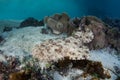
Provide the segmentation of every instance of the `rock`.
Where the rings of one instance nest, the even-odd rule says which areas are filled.
[[[58,21],[59,19],[60,21],[61,16],[62,18],[61,14],[55,14],[51,17],[54,19]]]
[[[108,29],[106,31],[107,39],[109,43],[109,45],[113,48],[115,48],[119,53],[120,51],[120,19],[104,18],[106,19],[103,19],[103,20],[106,24],[107,27],[108,25]]]
[[[44,25],[43,20],[39,21],[36,19],[32,17],[30,17],[28,18],[22,22],[21,21],[20,28],[30,26],[36,26],[34,27],[39,26],[43,26]]]
[[[81,18],[81,20],[79,26],[80,27],[81,27],[83,31],[85,28],[88,28],[92,30],[94,34],[94,38],[93,41],[86,45],[92,50],[99,49],[100,49],[111,46],[111,47],[116,49],[116,50],[120,51],[120,32],[118,28],[112,28],[108,25],[107,25],[102,21],[96,17],[92,16],[88,16]]]
[[[40,20],[38,26],[44,26],[44,20]]]
[[[3,31],[4,32],[13,30],[12,29],[12,27],[5,27]]]
[[[46,18],[47,19],[47,22],[46,24],[49,28],[51,28],[52,32],[55,34],[61,34],[63,32],[62,29],[63,29],[63,24],[61,22],[57,22],[57,21],[51,18],[49,18],[47,19],[47,17]],[[61,31],[62,31],[62,32]]]
[[[85,29],[83,28],[88,28],[92,30],[94,35],[94,38],[92,42],[88,44],[89,48],[92,49],[100,49],[108,46],[108,41],[106,40],[106,36],[105,31],[106,27],[102,21],[96,17],[92,16],[87,16],[82,18],[79,26],[82,27],[83,31]]]
[[[44,28],[42,28],[41,33],[44,34],[48,34],[48,30]]]
[[[120,30],[116,27],[112,27],[114,28],[110,28],[106,31],[107,39],[109,43],[110,46],[111,44],[111,48],[114,48],[118,51],[120,51]]]
[[[81,20],[79,17],[77,17],[73,19],[70,21],[70,24],[76,28],[78,28]]]
[[[44,18],[44,22],[47,26],[48,28],[49,26],[54,34],[69,33],[68,34],[72,33],[74,29],[72,25],[69,23],[70,19],[68,15],[65,13],[61,13],[63,14],[56,14],[52,16],[48,17],[48,16]]]
[[[30,77],[30,73],[27,71],[22,71],[18,72],[12,73],[9,75],[9,80],[28,80]]]
[[[1,35],[0,38],[0,45],[4,40],[4,39]]]

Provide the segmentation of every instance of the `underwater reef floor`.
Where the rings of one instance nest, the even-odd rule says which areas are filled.
[[[76,18],[72,19],[65,13],[61,13],[63,14],[53,14],[55,15],[45,17],[44,20],[39,21],[34,19],[35,18],[29,18],[25,20],[18,23],[8,21],[13,24],[10,25],[15,25],[15,27],[5,28],[1,28],[0,43],[0,80],[119,80],[120,76],[120,32],[118,28],[116,27],[111,27],[96,17],[92,16],[87,16],[80,18]]]

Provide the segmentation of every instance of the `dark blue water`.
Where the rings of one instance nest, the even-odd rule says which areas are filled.
[[[0,19],[23,19],[29,17],[34,17],[38,19],[40,19],[47,15],[51,15],[55,13],[67,12],[71,17],[77,16],[80,17],[78,16],[90,15],[94,15],[100,17],[104,17],[108,16],[109,17],[113,17],[120,18],[120,0],[0,0]]]

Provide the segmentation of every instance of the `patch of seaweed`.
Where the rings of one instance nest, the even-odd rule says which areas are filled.
[[[69,65],[72,64],[72,68],[77,68],[83,70],[84,72],[85,73],[93,75],[98,75],[96,76],[103,79],[108,78],[112,77],[107,73],[108,74],[106,74],[101,62],[94,61],[83,59],[85,60],[70,60],[70,59],[66,57],[64,60],[59,60],[59,61],[55,63],[55,65],[57,68],[63,70],[61,69],[68,68]]]

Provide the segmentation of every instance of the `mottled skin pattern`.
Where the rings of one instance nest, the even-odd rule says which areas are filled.
[[[74,60],[87,59],[89,56],[89,48],[87,48],[84,44],[84,43],[88,43],[91,42],[94,37],[92,31],[90,31],[90,30],[86,28],[85,32],[84,30],[83,32],[80,28],[74,32],[72,36],[65,38],[53,40],[49,40],[44,42],[40,44],[37,44],[34,48],[32,54],[35,58],[37,58],[41,61],[56,61],[60,59],[64,59],[64,57],[69,57],[69,58]]]

